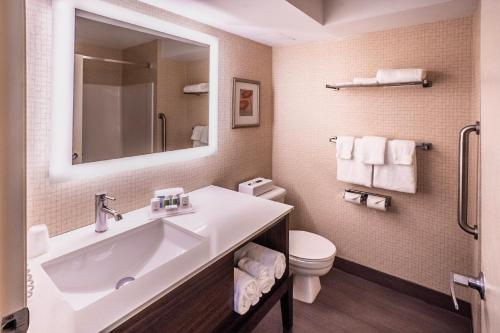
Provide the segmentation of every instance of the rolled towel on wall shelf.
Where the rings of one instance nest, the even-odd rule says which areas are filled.
[[[386,83],[394,83],[415,82],[422,81],[426,79],[426,72],[424,69],[412,68],[407,69],[378,69],[376,76],[377,81],[383,84]]]

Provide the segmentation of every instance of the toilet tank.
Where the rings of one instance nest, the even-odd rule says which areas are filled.
[[[279,202],[284,203],[286,194],[286,190],[283,188],[273,185],[272,184],[272,189],[258,196],[262,198]]]

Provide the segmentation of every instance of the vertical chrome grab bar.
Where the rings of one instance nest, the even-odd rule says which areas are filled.
[[[476,240],[478,237],[478,233],[477,226],[471,226],[467,223],[468,215],[468,177],[469,155],[469,137],[470,133],[474,132],[479,136],[480,129],[480,125],[478,121],[475,125],[470,125],[462,128],[460,132],[459,149],[459,164],[458,199],[458,223],[461,229],[470,234],[474,235]]]
[[[161,148],[162,152],[168,151],[167,150],[167,140],[166,125],[167,127],[166,121],[166,117],[164,113],[160,113],[159,112],[158,117],[161,121]]]

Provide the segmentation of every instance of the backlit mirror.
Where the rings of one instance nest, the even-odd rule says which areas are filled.
[[[75,20],[73,136],[72,164],[78,164],[204,146],[208,145],[209,96],[209,46],[177,38],[169,37],[121,26],[118,22],[103,22],[77,15]]]
[[[50,161],[49,173],[51,180],[56,182],[114,174],[121,171],[145,168],[205,157],[217,153],[218,97],[218,39],[211,35],[104,1],[94,0],[52,0],[52,111]]]

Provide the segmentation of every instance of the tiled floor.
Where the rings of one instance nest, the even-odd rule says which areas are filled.
[[[294,333],[334,332],[373,333],[381,332],[386,333],[452,333],[471,332],[471,324],[470,320],[440,308],[428,304],[422,301],[342,271],[334,269],[322,279],[322,290],[314,304],[307,304],[294,300]],[[273,333],[282,332],[280,308],[278,303],[255,329],[252,333]]]

